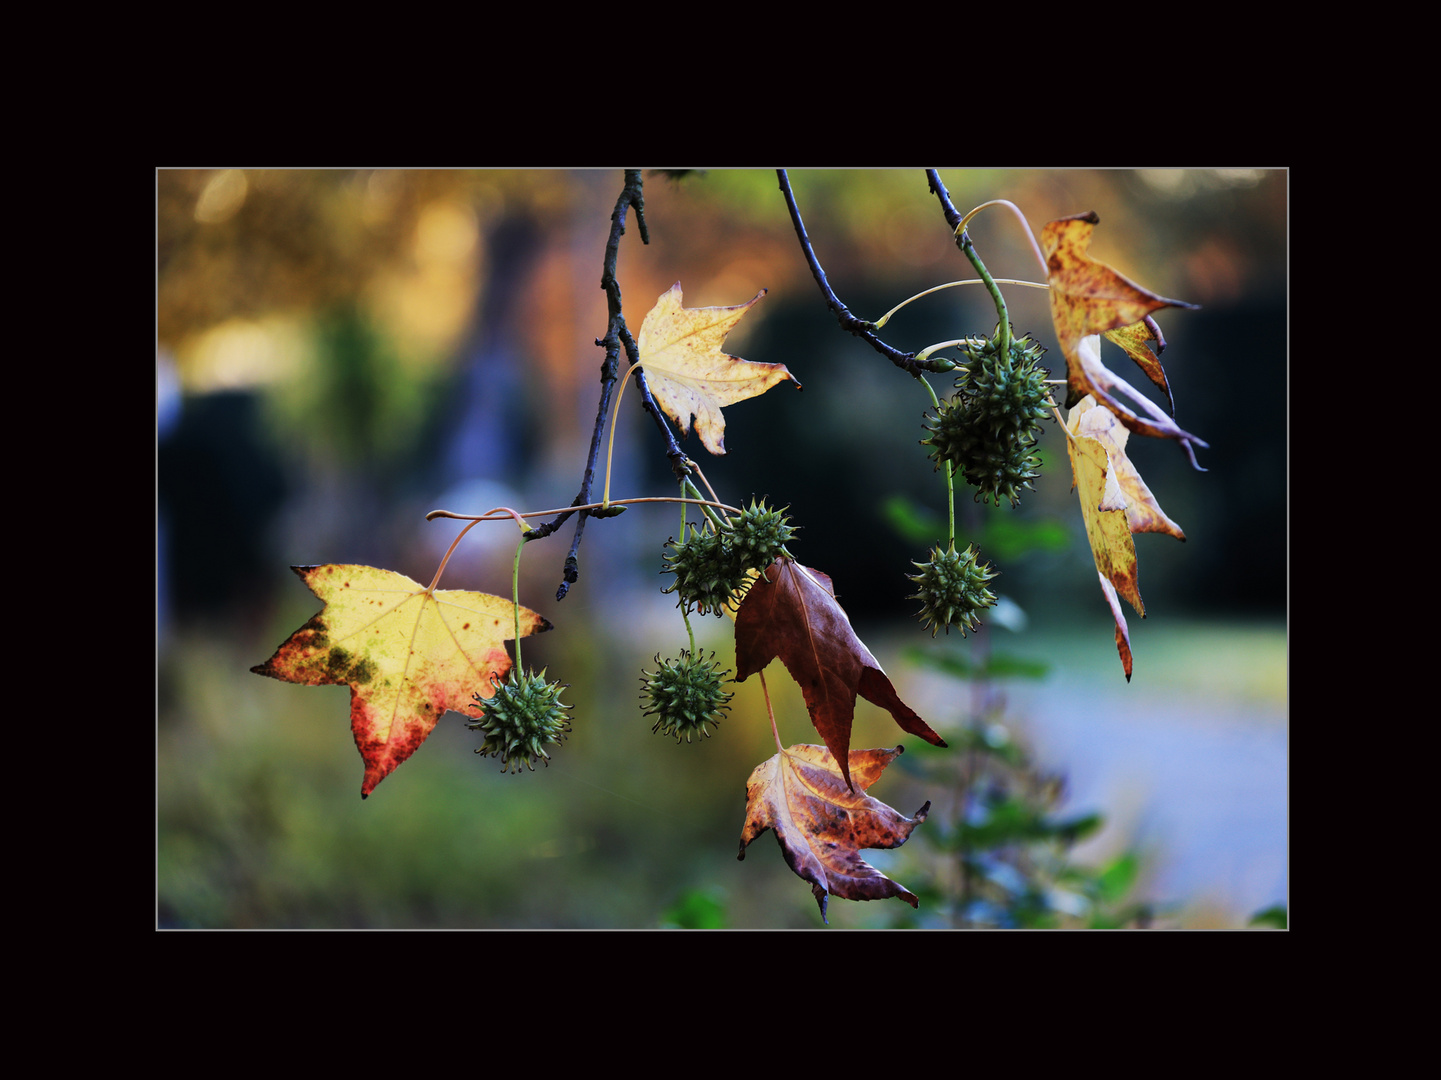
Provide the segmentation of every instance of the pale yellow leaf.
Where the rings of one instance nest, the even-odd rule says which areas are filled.
[[[759,395],[780,382],[789,380],[800,386],[784,365],[750,362],[722,353],[720,348],[731,329],[765,293],[764,289],[745,304],[729,307],[683,308],[681,284],[677,281],[646,316],[636,340],[642,368],[654,399],[686,435],[693,426],[707,450],[713,454],[725,454],[723,407]]]

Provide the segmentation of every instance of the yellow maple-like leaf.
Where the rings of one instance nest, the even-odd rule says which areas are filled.
[[[719,351],[729,331],[765,293],[765,289],[745,304],[729,307],[683,308],[681,284],[677,282],[662,296],[646,316],[636,340],[642,368],[654,399],[679,427],[682,437],[693,428],[710,454],[725,454],[723,407],[759,395],[786,379],[801,385],[783,364],[748,362]]]
[[[1158,361],[1144,351],[1143,342],[1152,339],[1148,331],[1117,332],[1141,324],[1152,312],[1165,307],[1194,309],[1196,305],[1164,298],[1130,281],[1111,267],[1091,258],[1087,252],[1098,216],[1093,212],[1051,221],[1042,230],[1040,245],[1047,264],[1053,322],[1068,368],[1068,409],[1089,394],[1111,411],[1130,429],[1147,436],[1177,439],[1194,460],[1191,445],[1206,446],[1205,442],[1182,430],[1161,409],[1100,362],[1099,335],[1108,334],[1134,358],[1151,380],[1171,395]],[[1113,391],[1124,392],[1149,415],[1143,417],[1115,398]],[[1096,337],[1096,349],[1083,351],[1082,343]]]
[[[789,747],[755,768],[747,782],[747,814],[738,855],[743,861],[747,846],[768,829],[773,829],[789,867],[810,884],[825,922],[829,894],[856,901],[898,897],[917,908],[918,897],[862,860],[859,851],[866,848],[894,848],[903,845],[915,827],[927,818],[929,801],[911,819],[865,793],[903,748],[854,750],[848,752],[849,773],[855,789],[849,789],[833,756],[825,747],[805,744]]]
[[[509,599],[471,591],[427,589],[402,574],[363,565],[324,565],[291,567],[326,607],[292,635],[265,664],[251,668],[254,673],[305,685],[337,684],[351,687],[351,727],[365,765],[362,798],[422,744],[444,712],[450,709],[474,717],[472,694],[493,697],[493,680],[504,676],[513,663],[502,642],[514,638],[516,608]],[[549,621],[523,606],[518,610],[522,637],[550,629]]]
[[[1116,643],[1128,681],[1133,674],[1128,628],[1117,598],[1122,596],[1144,619],[1145,611],[1138,587],[1137,559],[1132,534],[1140,532],[1160,532],[1185,540],[1182,529],[1164,513],[1124,450],[1129,433],[1109,410],[1102,409],[1089,394],[1068,413],[1067,426],[1073,437],[1067,443],[1073,471],[1073,486],[1078,492],[1088,538],[1106,599],[1116,620]]]

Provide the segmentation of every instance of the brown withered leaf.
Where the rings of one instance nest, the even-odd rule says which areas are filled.
[[[917,908],[918,897],[865,862],[858,853],[865,848],[894,848],[904,844],[915,827],[927,818],[929,801],[910,819],[865,793],[903,748],[849,751],[845,773],[854,780],[854,785],[842,775],[832,754],[825,747],[803,744],[782,751],[755,768],[747,783],[747,812],[738,857],[743,860],[748,845],[769,829],[773,828],[787,863],[795,874],[810,883],[825,922],[829,895],[860,901],[898,897]]]
[[[737,682],[759,672],[778,656],[801,689],[812,722],[841,767],[841,774],[850,785],[848,750],[857,694],[888,711],[902,729],[942,748],[947,743],[901,700],[876,659],[857,637],[827,575],[782,556],[749,589],[736,614]]]
[[[719,351],[729,331],[765,293],[764,289],[745,304],[729,307],[683,308],[681,284],[677,281],[646,316],[635,342],[654,399],[678,425],[682,437],[690,431],[692,422],[706,449],[714,455],[725,454],[723,407],[759,395],[785,379],[801,385],[784,365],[745,361]]]
[[[1161,409],[1101,363],[1098,335],[1140,324],[1154,311],[1167,307],[1194,309],[1196,305],[1164,298],[1131,282],[1109,266],[1091,258],[1087,252],[1098,216],[1093,212],[1052,221],[1043,228],[1040,243],[1047,263],[1053,321],[1068,368],[1068,409],[1089,393],[1132,430],[1149,436],[1176,439],[1195,463],[1192,445],[1207,446],[1205,442],[1179,428]],[[1145,357],[1140,332],[1132,332],[1117,339],[1153,382],[1170,394],[1157,360]],[[1141,416],[1114,397],[1112,391],[1121,391],[1137,402],[1150,418]],[[1095,337],[1094,348],[1082,349],[1082,344]]]

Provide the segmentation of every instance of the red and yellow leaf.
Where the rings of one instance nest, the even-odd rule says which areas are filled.
[[[826,747],[799,744],[782,751],[755,768],[747,783],[747,814],[738,855],[743,861],[747,846],[768,829],[773,829],[789,867],[811,886],[825,921],[829,895],[860,901],[898,897],[917,908],[918,897],[865,862],[858,853],[865,848],[896,848],[905,843],[913,829],[927,818],[929,801],[911,819],[864,793],[904,748],[850,750],[844,775]]]
[[[765,293],[765,289],[745,304],[729,307],[683,308],[681,284],[677,281],[646,316],[636,340],[640,358],[653,398],[678,426],[682,437],[694,428],[707,450],[714,455],[725,454],[723,407],[759,395],[780,382],[789,380],[800,386],[784,365],[750,362],[722,353],[720,348],[731,329]]]
[[[782,556],[749,588],[736,613],[737,681],[743,681],[779,657],[801,689],[812,721],[841,768],[841,776],[850,782],[847,756],[857,694],[889,711],[902,729],[942,748],[947,744],[912,710],[902,702],[876,659],[857,637],[827,575]]]
[[[362,798],[422,744],[445,711],[453,710],[474,718],[472,694],[493,697],[493,679],[505,675],[512,663],[503,643],[515,635],[515,607],[510,600],[488,594],[456,590],[428,590],[400,573],[358,565],[292,566],[310,590],[326,603],[324,609],[293,634],[266,663],[250,669],[257,674],[305,685],[337,684],[351,687],[351,727],[365,765]],[[523,606],[520,610],[520,633],[525,636],[550,629],[549,622]]]

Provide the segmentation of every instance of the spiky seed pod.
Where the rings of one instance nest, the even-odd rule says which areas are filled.
[[[1049,391],[1045,381],[1051,372],[1039,363],[1046,350],[1027,336],[1011,339],[1008,360],[1001,357],[998,332],[983,346],[966,350],[969,358],[955,381],[955,386],[966,398],[974,422],[985,426],[994,440],[1011,438],[1032,443],[1038,435],[1041,423],[1051,416]]]
[[[1049,416],[1049,395],[1044,381],[1049,372],[1038,364],[1044,349],[1027,338],[1012,340],[1008,362],[1002,360],[996,337],[983,346],[968,351],[969,361],[956,380],[957,393],[943,403],[934,419],[927,412],[926,423],[928,434],[921,444],[929,446],[937,468],[947,460],[975,490],[977,500],[1001,502],[1003,496],[1016,506],[1020,490],[1032,488],[1031,481],[1039,475],[1040,458],[1032,452],[1043,420]]]
[[[700,613],[721,613],[732,592],[744,582],[745,568],[738,566],[724,538],[709,527],[699,529],[691,525],[682,541],[670,540],[667,546],[673,549],[666,553],[662,573],[674,573],[676,581],[662,592],[678,591],[681,604],[693,604]]]
[[[974,545],[959,554],[952,546],[943,552],[937,547],[932,549],[930,561],[924,563],[913,562],[921,573],[907,578],[917,584],[918,591],[907,598],[922,601],[922,607],[918,614],[924,624],[929,626],[934,637],[938,628],[944,626],[947,632],[955,624],[965,637],[967,629],[974,631],[978,624],[977,615],[996,603],[996,597],[985,585],[997,575],[990,565],[979,563]]]
[[[722,688],[723,673],[712,654],[710,660],[682,649],[678,659],[662,661],[657,653],[658,669],[654,674],[642,671],[642,704],[648,706],[642,715],[658,715],[652,731],[675,735],[678,744],[683,736],[688,743],[694,735],[711,735],[706,725],[717,726],[733,695]]]
[[[722,535],[729,545],[733,560],[745,570],[766,568],[783,553],[785,546],[794,536],[796,529],[789,525],[784,510],[770,510],[763,499],[759,504],[753,499],[751,505],[739,516],[731,520]]]
[[[943,402],[937,415],[926,414],[927,437],[921,443],[931,447],[930,455],[939,469],[941,462],[950,462],[966,483],[975,488],[977,501],[994,501],[999,506],[1003,496],[1016,506],[1020,490],[1033,488],[1031,482],[1039,475],[1040,459],[1033,451],[1034,441],[1012,438],[997,438],[985,429],[984,417],[978,422],[965,396],[959,394]]]
[[[527,673],[518,677],[514,668],[506,680],[494,682],[495,694],[488,699],[473,695],[484,714],[467,725],[470,729],[485,732],[485,744],[474,752],[486,756],[495,756],[501,758],[501,772],[518,772],[522,763],[533,772],[537,757],[548,765],[549,757],[545,747],[562,743],[572,729],[566,711],[572,707],[560,704],[559,695],[566,684],[546,682],[544,669],[540,674]]]

